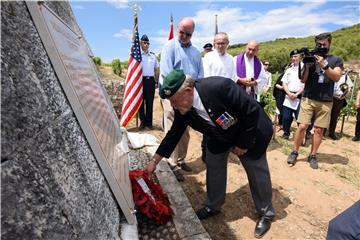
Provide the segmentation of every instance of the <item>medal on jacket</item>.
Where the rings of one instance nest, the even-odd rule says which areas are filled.
[[[216,119],[216,123],[220,125],[222,128],[222,129],[226,130],[227,129],[234,124],[235,124],[236,121],[228,112],[224,112],[220,117]]]

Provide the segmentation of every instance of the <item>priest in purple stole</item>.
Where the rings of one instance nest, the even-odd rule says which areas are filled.
[[[259,45],[254,39],[247,44],[245,53],[242,53],[234,57],[234,62],[238,78],[237,83],[242,86],[243,86],[247,93],[255,98],[259,103],[260,99],[260,95],[265,89],[267,81],[266,78],[265,71],[261,62],[256,55],[259,49]]]

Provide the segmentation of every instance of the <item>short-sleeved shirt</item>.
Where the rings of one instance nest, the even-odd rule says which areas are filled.
[[[154,53],[148,51],[147,53],[143,52],[142,53],[142,75],[145,76],[151,76],[151,77],[155,76],[155,69],[159,67],[159,66],[158,62]]]
[[[287,69],[286,70],[281,80],[282,82],[288,85],[288,90],[291,92],[298,92],[302,87],[303,89],[304,85],[299,78],[298,71],[299,66],[292,65],[292,66]]]
[[[333,99],[334,86],[334,82],[325,75],[325,71],[318,66],[318,64],[315,64],[310,67],[308,80],[306,81],[303,96],[307,98],[319,101],[331,102]],[[341,67],[339,68],[343,69],[343,60],[337,56],[329,55],[326,59],[330,68]]]

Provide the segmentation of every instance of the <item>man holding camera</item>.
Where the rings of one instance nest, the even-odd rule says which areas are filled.
[[[298,121],[299,125],[294,138],[294,145],[293,150],[288,157],[287,163],[291,165],[295,165],[298,155],[298,151],[304,136],[306,130],[311,121],[311,118],[314,112],[315,114],[314,133],[312,141],[311,152],[308,158],[311,168],[316,169],[318,168],[316,154],[321,143],[324,129],[329,126],[333,98],[334,82],[338,81],[342,75],[343,63],[342,59],[336,56],[327,54],[330,48],[332,37],[330,33],[323,33],[316,36],[315,39],[316,47],[313,55],[304,57],[304,62],[305,66],[299,77],[303,83],[305,83],[303,98],[301,103]]]

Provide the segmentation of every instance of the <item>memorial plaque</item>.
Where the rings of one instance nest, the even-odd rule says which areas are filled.
[[[58,77],[92,150],[127,220],[131,224],[137,223],[134,214],[134,202],[132,196],[131,185],[128,174],[129,169],[126,143],[122,142],[127,138],[121,130],[112,106],[104,92],[104,91],[92,60],[89,56],[89,52],[86,44],[79,35],[72,30],[68,25],[43,3],[32,2],[28,1],[27,4],[43,43]],[[124,148],[120,152],[116,147],[121,141]]]

